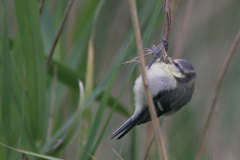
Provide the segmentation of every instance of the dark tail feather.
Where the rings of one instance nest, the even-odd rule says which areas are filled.
[[[149,111],[147,107],[146,109],[141,112],[138,116],[138,117],[133,120],[132,121],[132,117],[129,119],[119,128],[111,135],[110,134],[110,139],[114,139],[112,138],[116,137],[115,140],[120,139],[130,131],[133,127],[142,123],[144,123],[145,119],[149,119],[150,117]]]
[[[135,120],[133,121],[131,117],[130,119],[129,119],[119,128],[112,134],[110,135],[110,139],[116,138],[115,139],[115,140],[120,139],[126,134],[135,126],[137,125],[137,121]]]
[[[110,135],[110,139],[116,138],[115,139],[115,140],[120,139],[130,131],[134,126],[138,125],[151,121],[151,118],[150,113],[148,107],[147,107],[138,114],[132,121],[132,117],[129,119],[119,128],[112,134]],[[159,117],[164,113],[159,107],[157,103],[158,98],[154,98],[155,110],[156,108],[157,116]]]

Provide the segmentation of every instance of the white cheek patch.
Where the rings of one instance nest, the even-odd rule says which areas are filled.
[[[169,69],[170,69],[171,73],[176,77],[183,77],[183,75],[180,69],[173,64],[172,64]]]
[[[173,64],[172,67],[173,65],[173,70],[178,71],[180,71],[180,69]]]
[[[176,77],[180,77],[178,78],[183,77],[182,73],[178,71],[173,71],[172,74]]]

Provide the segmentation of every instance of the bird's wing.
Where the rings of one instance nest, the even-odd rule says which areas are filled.
[[[166,92],[162,91],[158,93],[158,95],[153,98],[154,106],[157,113],[157,117],[160,117],[164,112],[164,111],[161,106],[160,101],[160,99],[164,94]],[[147,108],[140,113],[141,117],[137,118],[138,120],[137,126],[138,125],[151,121],[150,111],[149,110],[148,105]]]
[[[120,127],[112,134],[110,135],[110,139],[116,138],[115,139],[115,140],[120,139],[125,135],[134,127],[137,125],[139,125],[147,122],[151,120],[150,111],[149,113],[149,108],[147,106],[142,109],[142,111],[133,119],[132,117],[130,118]],[[157,113],[157,116],[160,117],[164,112],[165,111],[161,110],[161,105],[159,100],[160,98],[164,93],[165,92],[160,92],[158,95],[153,98],[154,105]]]
[[[115,139],[115,140],[118,139],[120,139],[126,134],[134,127],[137,125],[138,125],[139,119],[140,119],[146,115],[144,114],[148,114],[147,113],[148,108],[144,109],[146,110],[145,112],[141,112],[137,118],[133,120],[132,117],[130,118],[120,127],[112,134],[110,135],[110,139],[116,138]]]

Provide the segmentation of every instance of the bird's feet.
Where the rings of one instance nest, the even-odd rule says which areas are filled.
[[[166,39],[162,39],[166,52],[168,50],[169,44],[167,40]]]
[[[152,45],[153,55],[154,56],[152,60],[146,68],[149,69],[158,56],[161,50],[161,48],[159,51],[155,45]]]
[[[162,48],[161,47],[158,51],[158,48],[154,45],[153,44],[151,49],[153,50],[153,56],[154,56],[152,60],[146,68],[149,69],[153,63],[157,58],[158,57],[160,52],[161,52]],[[168,50],[169,44],[167,40],[166,39],[162,39],[162,42],[166,51]],[[162,60],[163,56],[161,55],[159,59],[156,61],[158,62]]]

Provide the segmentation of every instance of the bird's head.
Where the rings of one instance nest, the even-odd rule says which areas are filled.
[[[195,82],[196,74],[196,73],[192,65],[187,61],[183,59],[174,59],[170,57],[168,57],[169,62],[168,67],[173,76],[180,82],[193,82],[193,83]]]

